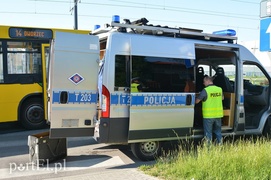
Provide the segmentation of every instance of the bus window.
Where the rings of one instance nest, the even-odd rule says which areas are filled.
[[[8,55],[7,53],[8,61],[8,74],[40,74],[41,72],[41,62],[40,45],[35,44],[32,42],[7,42],[8,48],[7,47]]]

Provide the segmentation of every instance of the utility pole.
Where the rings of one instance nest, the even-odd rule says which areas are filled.
[[[74,29],[77,30],[78,28],[78,20],[77,7],[78,0],[74,0],[74,8],[73,6],[74,10]]]

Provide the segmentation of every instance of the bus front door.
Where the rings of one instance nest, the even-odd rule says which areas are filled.
[[[48,86],[47,85],[48,69],[49,53],[49,46],[51,45],[47,44],[42,44],[42,52],[41,50],[42,54],[42,83],[43,81],[42,85],[43,99],[44,113],[44,117],[46,121],[48,119],[47,108],[48,99],[47,94],[47,90]]]
[[[49,94],[48,113],[50,124],[50,138],[69,137],[90,136],[94,136],[94,125],[93,118],[96,114],[97,104],[97,82],[98,72],[99,50],[99,42],[98,37],[89,35],[56,32],[56,39],[51,43],[49,74],[49,85],[48,90]]]

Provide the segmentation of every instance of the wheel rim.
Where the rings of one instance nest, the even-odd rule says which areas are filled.
[[[34,106],[29,107],[26,113],[26,117],[29,122],[34,123],[38,123],[42,121],[43,121],[43,108],[41,106],[37,105],[32,105]]]
[[[140,149],[143,154],[145,155],[152,156],[156,154],[159,147],[159,142],[144,142],[146,143],[141,143],[140,145]]]

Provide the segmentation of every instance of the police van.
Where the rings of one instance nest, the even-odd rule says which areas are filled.
[[[209,33],[205,33],[201,30],[184,28],[173,28],[165,26],[150,25],[145,17],[132,22],[126,18],[121,24],[119,16],[114,16],[111,25],[107,24],[104,28],[98,27],[89,35],[83,35],[57,32],[55,40],[51,43],[49,85],[49,102],[50,138],[58,138],[80,136],[95,136],[98,142],[112,144],[129,144],[134,155],[141,160],[150,160],[161,152],[161,143],[172,140],[202,138],[203,134],[201,104],[195,105],[195,98],[204,87],[203,82],[204,74],[214,77],[214,84],[222,88],[224,95],[223,105],[224,109],[224,116],[222,120],[222,136],[237,135],[260,135],[270,133],[270,76],[263,66],[249,50],[238,44],[235,31],[231,29]],[[131,92],[131,83],[134,78],[138,79],[143,87],[141,91]],[[193,87],[187,90],[187,81],[192,81]]]

